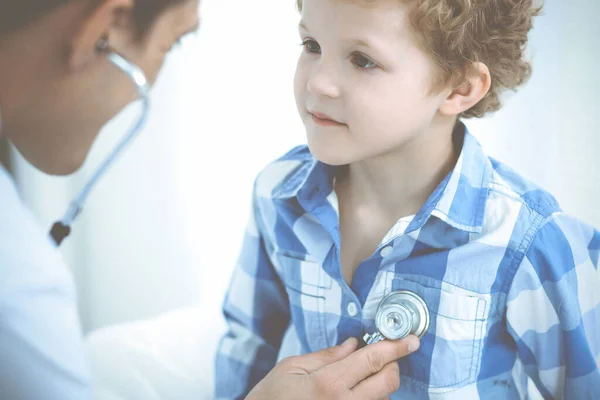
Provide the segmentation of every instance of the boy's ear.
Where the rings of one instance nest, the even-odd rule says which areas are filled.
[[[476,105],[489,91],[491,84],[491,76],[488,68],[484,63],[478,62],[473,64],[473,68],[467,77],[459,86],[454,89],[442,104],[439,109],[440,113],[447,116],[457,116]]]

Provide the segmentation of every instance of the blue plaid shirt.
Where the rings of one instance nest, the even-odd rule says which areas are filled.
[[[600,303],[600,232],[563,213],[554,198],[504,165],[486,156],[477,141],[465,130],[461,154],[455,168],[437,188],[416,216],[400,219],[382,241],[376,252],[359,266],[350,288],[341,275],[337,203],[333,189],[336,168],[316,161],[305,146],[297,148],[265,168],[255,182],[253,213],[223,309],[229,328],[221,342],[216,361],[216,398],[241,399],[283,357],[311,352],[341,343],[350,336],[360,337],[375,330],[374,317],[381,299],[394,290],[410,290],[420,295],[430,308],[431,324],[417,352],[399,361],[402,386],[392,399],[507,399],[527,397],[527,377],[531,378],[544,398],[600,399]]]

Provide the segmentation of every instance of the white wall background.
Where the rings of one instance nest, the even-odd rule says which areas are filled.
[[[202,8],[203,24],[200,36],[188,40],[172,55],[153,94],[153,115],[144,133],[95,191],[62,251],[77,279],[82,320],[86,331],[112,324],[148,317],[176,308],[198,304],[205,310],[206,357],[211,357],[218,334],[223,327],[219,310],[240,245],[249,207],[250,192],[255,175],[263,165],[304,140],[302,124],[296,114],[292,88],[293,69],[300,50],[296,26],[298,18],[293,0],[205,0]],[[502,111],[484,120],[467,122],[488,152],[556,194],[566,210],[600,228],[600,167],[600,79],[597,72],[600,61],[599,26],[600,4],[597,0],[547,1],[544,15],[538,19],[531,37],[530,53],[534,64],[534,77],[519,93],[511,97]],[[128,125],[138,108],[134,105],[106,127],[83,170],[71,178],[51,178],[39,174],[19,160],[16,165],[18,178],[25,196],[45,227],[62,214],[69,200]]]

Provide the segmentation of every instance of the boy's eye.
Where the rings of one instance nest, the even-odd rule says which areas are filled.
[[[321,51],[320,45],[314,40],[310,39],[306,39],[302,44],[306,52],[311,53],[320,53]]]
[[[357,53],[352,56],[352,62],[357,66],[362,69],[371,69],[377,67],[377,65],[372,61],[363,55]]]

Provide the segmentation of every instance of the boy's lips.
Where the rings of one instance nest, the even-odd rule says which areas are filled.
[[[325,126],[339,126],[346,125],[342,123],[335,120],[327,115],[326,114],[315,111],[308,111],[311,115],[314,122],[320,125]]]

